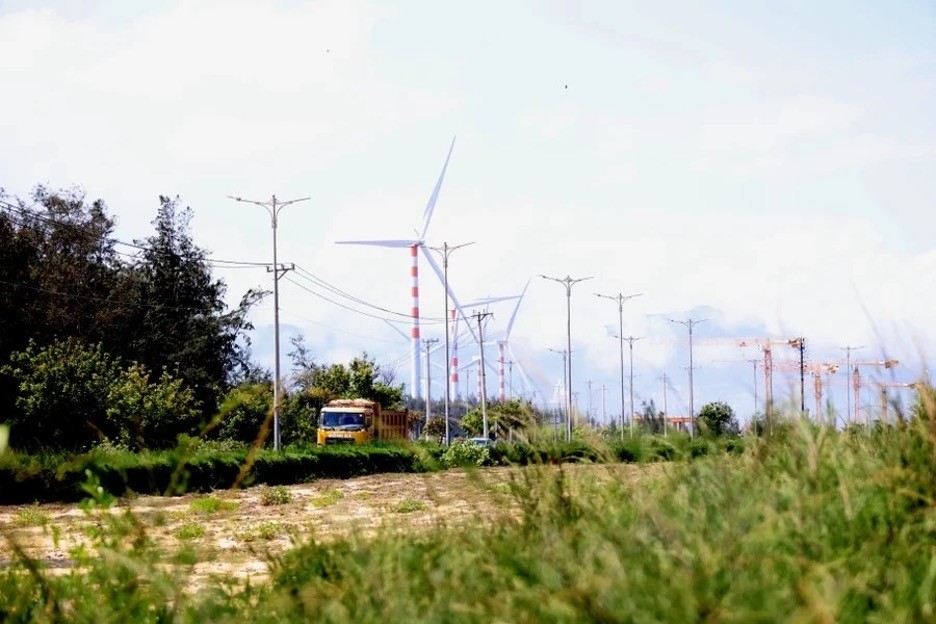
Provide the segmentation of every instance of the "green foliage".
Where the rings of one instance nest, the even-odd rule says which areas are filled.
[[[263,294],[249,291],[235,310],[225,311],[223,283],[212,278],[205,254],[191,241],[188,225],[191,211],[179,209],[177,199],[160,198],[155,235],[141,242],[139,256],[127,261],[114,252],[113,223],[102,200],[87,203],[80,189],[54,191],[37,186],[28,201],[14,200],[12,209],[0,211],[0,279],[10,286],[0,293],[0,367],[0,414],[13,425],[11,442],[15,448],[32,449],[43,444],[81,450],[102,439],[147,446],[170,446],[178,433],[194,433],[200,421],[213,414],[218,397],[234,379],[249,369],[246,312]],[[106,390],[119,362],[136,362],[119,384],[116,405],[101,406],[110,398]]]
[[[24,351],[12,354],[10,364],[2,368],[0,372],[13,378],[18,384],[17,410],[10,422],[13,442],[20,448],[32,448],[43,446],[77,449],[88,449],[97,439],[119,439],[120,427],[107,417],[108,397],[119,375],[119,364],[98,345],[89,346],[74,338],[68,338],[44,348],[31,341]]]
[[[537,420],[535,412],[530,404],[515,399],[502,403],[492,403],[487,410],[489,431],[498,436],[506,436],[509,430],[518,431],[524,431],[533,426]],[[480,436],[483,432],[483,417],[480,407],[475,407],[467,412],[460,421],[461,428],[471,436]]]
[[[176,537],[181,540],[194,540],[205,536],[205,529],[203,524],[195,522],[187,523],[178,528],[175,532]]]
[[[392,506],[392,511],[403,514],[407,513],[411,513],[419,511],[423,511],[427,509],[427,505],[422,501],[411,499],[406,499],[397,503]]]
[[[313,439],[319,411],[330,400],[342,398],[361,398],[377,401],[385,409],[395,409],[402,402],[402,386],[391,386],[380,381],[382,374],[381,368],[365,353],[355,358],[346,366],[342,364],[322,365],[314,361],[305,345],[303,335],[292,338],[293,349],[290,353],[294,367],[295,383],[288,396],[284,408],[284,433],[293,436],[287,443],[307,443]]]
[[[444,417],[433,417],[428,420],[423,430],[423,432],[427,438],[436,442],[441,441],[445,434],[445,421]]]
[[[246,383],[237,386],[226,393],[219,409],[216,428],[210,434],[222,440],[232,440],[245,443],[253,443],[260,440],[264,425],[267,422],[266,444],[271,444],[272,416],[273,405],[272,384],[264,383]],[[289,430],[290,426],[283,429]]]
[[[340,490],[336,488],[328,488],[328,489],[312,498],[312,505],[317,508],[325,507],[334,505],[344,498],[344,493]]]
[[[457,439],[452,441],[451,445],[446,448],[441,457],[442,464],[447,467],[482,466],[491,464],[491,454],[488,447],[477,445],[467,440],[461,439]]]
[[[21,527],[44,526],[49,522],[49,515],[36,506],[19,509],[13,516],[11,522],[13,526]]]
[[[723,402],[710,402],[702,407],[698,415],[698,420],[701,425],[703,432],[710,436],[719,437],[727,435],[738,435],[740,432],[739,424],[731,407]]]
[[[227,501],[214,496],[203,496],[190,501],[189,506],[191,510],[198,513],[207,515],[215,513],[219,511],[230,511],[237,508],[238,504],[233,501]]]
[[[284,485],[263,489],[260,494],[260,504],[266,506],[287,504],[291,502],[292,496],[289,490]]]
[[[165,448],[173,444],[179,434],[192,432],[198,422],[199,415],[192,389],[183,386],[183,381],[174,377],[164,370],[156,381],[150,381],[150,373],[137,363],[120,372],[108,392],[107,419],[119,428],[118,441],[134,448]]]

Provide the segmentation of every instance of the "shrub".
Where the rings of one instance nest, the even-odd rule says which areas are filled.
[[[264,489],[260,494],[260,504],[265,506],[287,504],[291,502],[292,496],[289,490],[283,486],[278,486]]]
[[[489,465],[491,462],[491,454],[488,447],[477,445],[467,440],[457,439],[443,452],[441,459],[443,465],[447,467],[460,467]]]

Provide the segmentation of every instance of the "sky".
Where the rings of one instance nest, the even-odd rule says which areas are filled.
[[[409,385],[410,258],[408,250],[334,244],[336,240],[413,239],[454,137],[454,148],[425,239],[428,245],[475,243],[450,255],[449,282],[460,302],[518,294],[531,279],[510,336],[516,392],[553,402],[564,372],[558,351],[566,347],[566,296],[562,286],[537,276],[592,277],[571,289],[572,387],[580,410],[611,419],[622,411],[617,305],[594,295],[642,294],[624,303],[624,334],[644,338],[634,344],[634,400],[662,403],[665,372],[669,413],[689,413],[688,331],[671,320],[705,319],[694,328],[694,405],[724,399],[745,419],[754,409],[757,348],[736,346],[737,339],[806,339],[807,362],[841,362],[845,345],[863,346],[852,355],[857,361],[901,360],[895,369],[858,368],[864,377],[909,382],[927,374],[936,342],[930,319],[936,304],[936,209],[936,5],[928,1],[710,2],[538,1],[450,3],[431,2],[174,0],[137,2],[0,0],[0,188],[24,197],[36,185],[83,188],[89,199],[103,198],[117,221],[116,236],[126,241],[148,237],[161,193],[192,207],[194,240],[218,259],[272,262],[272,230],[264,208],[230,199],[311,198],[282,209],[277,232],[279,261],[297,265],[279,281],[282,343],[299,333],[322,362],[346,362],[364,350]],[[420,258],[422,338],[443,338],[444,299],[441,284]],[[255,358],[272,370],[273,300],[269,297],[251,313]],[[233,306],[248,288],[272,288],[272,275],[259,269],[219,269]],[[491,304],[485,339],[502,337],[515,302]],[[832,402],[845,411],[845,367],[828,378]],[[796,402],[793,375],[776,372],[774,397]],[[442,396],[443,354],[433,353],[432,396]],[[879,393],[869,385],[860,401],[874,415]],[[797,350],[776,345],[774,361],[794,360]],[[470,362],[478,347],[461,342],[460,363]],[[814,406],[813,384],[807,379],[806,408]],[[324,290],[318,278],[358,300]],[[496,373],[488,373],[489,394],[496,395]],[[892,398],[907,400],[907,391],[893,388]]]

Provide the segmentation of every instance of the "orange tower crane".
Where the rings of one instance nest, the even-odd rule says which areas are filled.
[[[765,413],[769,414],[772,407],[772,398],[773,392],[772,375],[774,367],[772,347],[779,345],[789,346],[796,349],[800,349],[803,344],[803,338],[785,339],[763,338],[756,338],[752,339],[743,339],[735,342],[741,347],[756,346],[762,350],[764,357],[765,402]]]
[[[853,386],[855,409],[854,420],[857,424],[860,418],[860,408],[859,406],[861,381],[859,367],[863,366],[879,368],[889,369],[899,364],[899,360],[883,360],[878,361],[852,362],[853,369],[852,373],[853,381]]]
[[[810,373],[813,378],[814,385],[815,411],[817,422],[822,414],[822,406],[823,388],[822,377],[823,373],[830,374],[835,374],[839,368],[843,366],[843,362],[814,362],[803,364],[802,368],[804,372]],[[799,362],[789,361],[779,361],[774,363],[774,370],[787,371],[799,371],[801,366]]]
[[[887,405],[888,403],[887,388],[891,387],[896,388],[910,388],[914,389],[918,388],[920,384],[916,382],[905,383],[903,382],[877,382],[880,389],[881,411],[881,417],[883,422],[887,422]]]

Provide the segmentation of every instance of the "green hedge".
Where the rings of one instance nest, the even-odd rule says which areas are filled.
[[[85,495],[81,487],[87,480],[86,470],[93,474],[105,490],[118,497],[128,493],[177,495],[186,492],[204,492],[233,487],[243,466],[248,465],[249,449],[217,447],[194,442],[194,450],[177,449],[173,451],[136,453],[112,450],[100,450],[76,456],[48,455],[31,456],[8,453],[0,459],[0,504],[82,500]],[[240,485],[247,486],[254,484],[282,485],[308,482],[323,478],[347,478],[371,474],[423,472],[440,469],[443,446],[432,444],[393,445],[385,444],[330,447],[288,447],[282,451],[263,450],[258,452]],[[499,443],[490,448],[490,463],[497,465],[554,464],[576,462],[636,462],[680,460],[722,452],[737,453],[744,449],[742,440],[691,440],[674,436],[667,438],[639,436],[609,443],[547,442],[534,445],[525,442]]]

